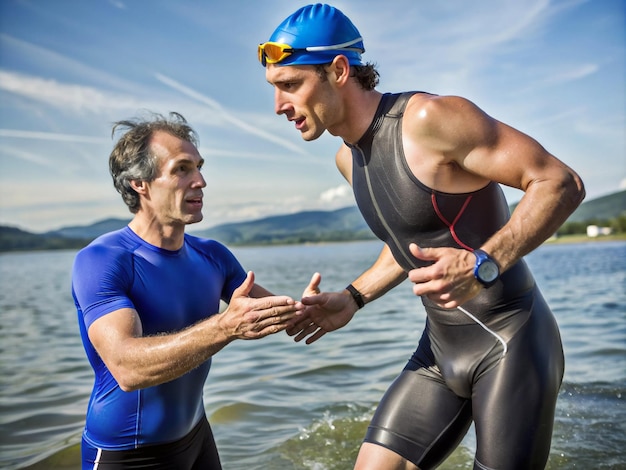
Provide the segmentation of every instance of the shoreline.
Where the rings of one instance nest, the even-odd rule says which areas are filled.
[[[590,237],[585,234],[565,235],[557,237],[552,237],[542,243],[544,244],[555,244],[578,243],[592,243],[599,242],[622,241],[626,241],[626,233],[617,233],[619,234],[606,235],[602,235],[595,237]]]

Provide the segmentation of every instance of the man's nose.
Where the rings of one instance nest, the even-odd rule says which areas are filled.
[[[206,181],[204,177],[200,171],[197,172],[197,177],[194,183],[195,186],[203,188],[207,186]]]
[[[283,114],[285,113],[288,106],[288,105],[287,101],[286,101],[283,93],[278,89],[276,89],[275,92],[274,97],[275,113],[279,115]]]

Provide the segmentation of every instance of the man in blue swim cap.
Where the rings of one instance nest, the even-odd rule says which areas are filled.
[[[316,4],[303,7],[284,20],[265,43],[258,45],[259,59],[275,92],[275,112],[293,122],[305,141],[314,140],[326,130],[344,140],[335,158],[339,170],[352,186],[359,209],[373,232],[385,243],[378,260],[341,292],[320,292],[321,275],[315,273],[301,302],[309,307],[288,334],[310,343],[348,323],[358,310],[409,278],[415,295],[420,296],[429,317],[415,353],[379,403],[357,457],[355,469],[433,469],[446,459],[461,441],[473,420],[476,431],[475,469],[543,469],[549,456],[555,405],[564,370],[563,350],[554,316],[546,304],[523,257],[553,234],[585,197],[581,178],[532,138],[491,117],[467,99],[413,91],[393,94],[377,92],[378,73],[372,64],[363,64],[364,42],[358,30],[340,10],[328,5]],[[525,193],[512,215],[499,184],[521,189]]]
[[[373,91],[378,82],[379,75],[372,64],[363,64],[361,55],[365,50],[362,37],[357,29],[341,11],[329,5],[317,4],[303,7],[287,18],[279,25],[266,43],[258,45],[258,59],[267,69],[269,79],[270,71],[283,72],[289,74],[296,70],[314,71],[321,77],[325,77],[326,65],[332,63],[335,58],[340,57],[351,67],[350,72],[365,90]],[[315,140],[326,130],[317,122],[322,117],[312,113],[306,121],[305,116],[295,115],[291,110],[285,113],[289,121],[294,121],[297,129],[301,131],[304,140]],[[325,126],[334,135],[339,135],[333,128]],[[312,67],[283,67],[287,65],[296,66],[314,66]],[[370,97],[377,102],[376,93]],[[276,109],[278,114],[284,113]]]

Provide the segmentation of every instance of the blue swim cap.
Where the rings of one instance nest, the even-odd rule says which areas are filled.
[[[343,55],[348,58],[350,65],[362,65],[361,54],[365,51],[362,38],[358,30],[348,18],[338,9],[329,5],[321,4],[313,4],[301,8],[285,19],[276,29],[269,39],[270,42],[287,44],[296,49],[309,49],[295,52],[281,61],[278,65],[305,65],[329,63],[338,55]]]

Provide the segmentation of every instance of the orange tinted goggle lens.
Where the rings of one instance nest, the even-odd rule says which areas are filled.
[[[286,44],[267,42],[258,46],[258,60],[264,65],[267,63],[274,64],[280,62],[290,55],[295,51],[292,47]]]

